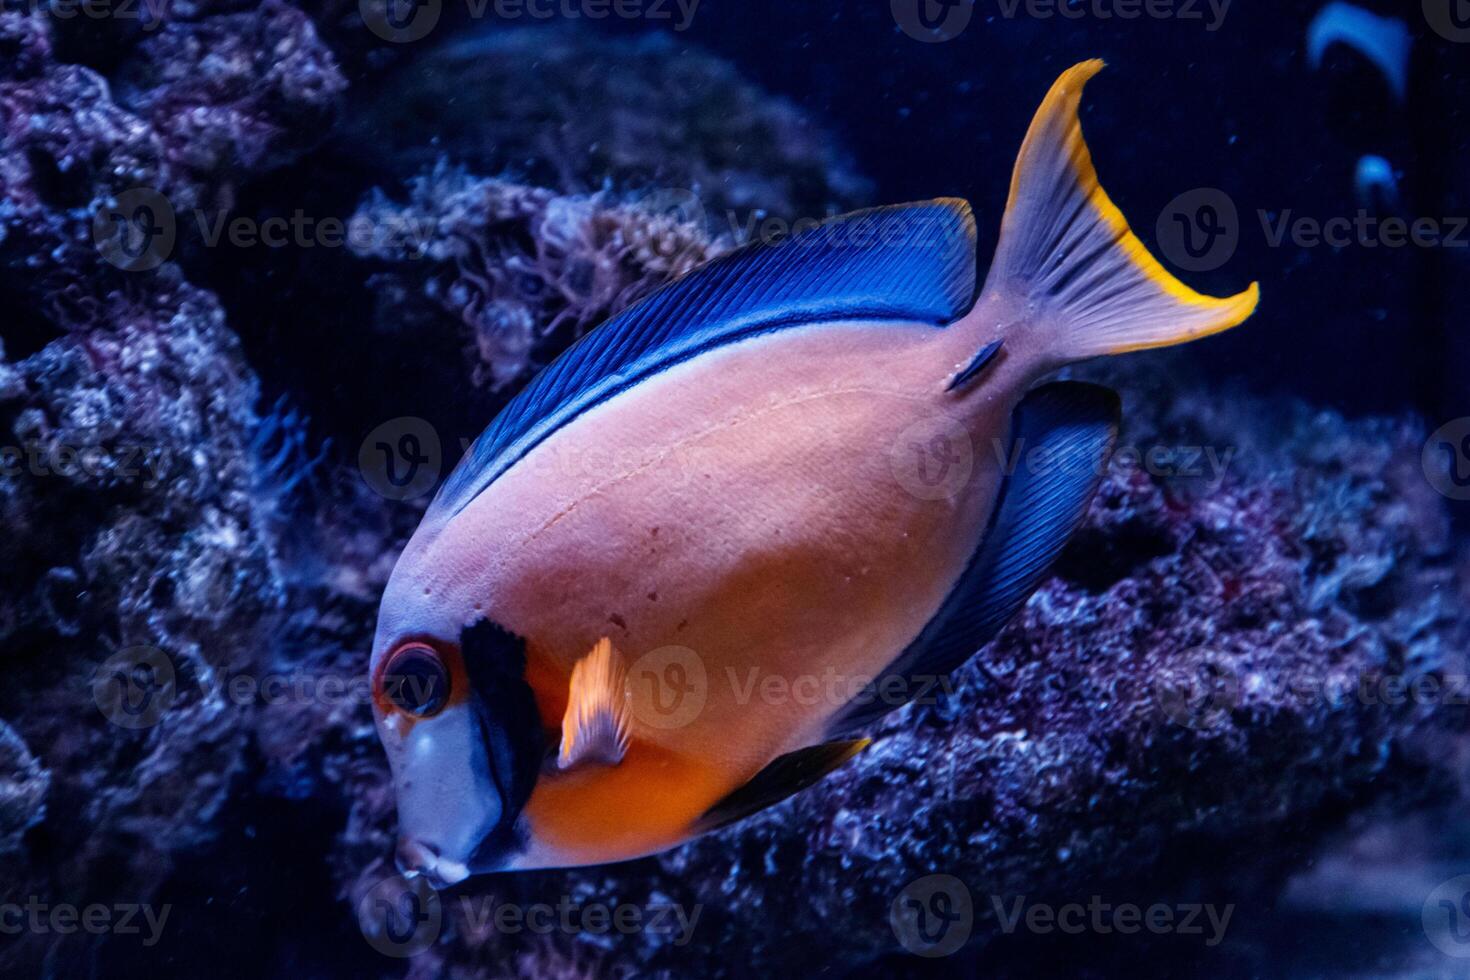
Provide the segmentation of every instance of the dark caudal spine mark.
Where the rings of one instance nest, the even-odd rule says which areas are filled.
[[[953,391],[968,384],[975,379],[988,367],[992,364],[1003,348],[1003,340],[996,340],[985,347],[978,353],[967,366],[952,379],[946,390]]]

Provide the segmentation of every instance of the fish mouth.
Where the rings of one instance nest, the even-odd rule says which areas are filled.
[[[465,864],[446,859],[431,845],[413,839],[401,839],[397,846],[395,856],[397,868],[408,881],[421,877],[437,890],[445,889],[466,880],[470,875],[469,868]]]

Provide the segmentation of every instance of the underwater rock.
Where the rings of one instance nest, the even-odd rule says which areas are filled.
[[[147,36],[116,80],[118,100],[154,126],[169,151],[169,160],[197,177],[254,176],[291,161],[315,144],[329,128],[347,85],[332,54],[319,39],[313,22],[304,13],[282,3],[265,3],[253,10],[208,17],[195,21],[171,21]]]
[[[12,365],[25,389],[0,406],[7,462],[0,483],[7,530],[0,586],[0,633],[10,674],[27,692],[3,716],[50,773],[46,819],[35,821],[4,881],[9,893],[75,902],[94,895],[129,902],[147,901],[168,875],[173,855],[209,839],[247,743],[239,718],[224,696],[222,676],[261,657],[280,592],[253,487],[249,445],[256,386],[213,299],[182,282],[165,267],[142,295],[85,296],[96,319]],[[35,953],[23,944],[4,953],[25,958]]]
[[[379,333],[455,336],[468,355],[474,384],[503,389],[582,333],[667,280],[745,239],[770,231],[761,222],[819,219],[866,201],[869,189],[835,139],[789,104],[744,81],[728,63],[657,33],[611,42],[575,28],[539,27],[489,30],[454,40],[378,81],[378,94],[364,98],[344,120],[345,142],[406,180],[407,201],[399,201],[396,183],[374,191],[352,217],[351,249],[377,270],[369,281]],[[468,100],[480,108],[470,115],[457,110]]]
[[[7,854],[0,892],[14,900],[147,902],[171,873],[178,856],[211,840],[249,743],[244,714],[225,696],[224,676],[262,662],[282,593],[254,447],[258,384],[215,296],[188,283],[176,265],[127,273],[94,238],[94,215],[134,187],[158,191],[179,207],[192,205],[310,144],[319,116],[340,86],[306,19],[288,8],[268,4],[259,11],[169,25],[123,52],[107,73],[63,61],[57,18],[6,11],[0,19],[0,280],[5,355],[0,360],[0,504],[7,532],[0,539],[0,632],[9,678],[27,693],[0,713],[0,846]],[[70,941],[34,930],[0,950],[0,970],[48,962],[52,970],[83,969],[107,940],[87,933]]]
[[[381,332],[443,334],[446,323],[468,352],[472,383],[499,388],[526,377],[530,366],[542,364],[578,336],[657,287],[729,248],[728,242],[711,242],[700,227],[672,216],[602,198],[560,195],[546,189],[481,177],[442,162],[426,174],[409,181],[407,202],[395,203],[380,191],[374,192],[353,217],[348,233],[354,252],[382,269],[369,282],[377,298],[377,320]]]
[[[169,873],[173,855],[209,839],[246,745],[245,733],[225,698],[220,678],[260,657],[280,593],[252,484],[249,444],[256,387],[213,299],[165,273],[150,283],[150,295],[85,297],[97,318],[11,366],[24,388],[1,405],[6,461],[0,485],[6,524],[0,580],[0,633],[10,674],[27,692],[3,716],[50,775],[45,819],[33,819],[4,881],[8,893],[74,902],[96,895],[131,902],[147,901]],[[0,954],[28,957],[23,945]]]
[[[453,39],[377,82],[379,90],[344,121],[348,140],[387,164],[401,179],[431,168],[441,157],[479,172],[583,195],[609,188],[621,194],[676,189],[693,192],[723,234],[753,217],[822,218],[867,202],[872,190],[836,137],[785,100],[761,91],[724,60],[661,32],[614,39],[567,25],[518,28],[497,26]]]
[[[31,271],[18,282],[36,291],[38,307],[57,306],[66,290],[49,276],[67,280],[105,279],[114,274],[99,259],[91,218],[107,203],[139,188],[163,196],[177,213],[205,205],[228,206],[235,186],[247,176],[283,164],[314,143],[345,85],[307,18],[288,7],[268,3],[257,11],[164,25],[142,42],[108,76],[79,64],[62,63],[53,36],[54,19],[41,14],[0,13],[0,40],[16,50],[16,60],[0,67],[0,262]],[[62,320],[84,313],[58,311]]]
[[[40,764],[18,734],[9,726],[0,721],[0,855],[11,856],[20,851],[22,834],[44,818],[46,797],[50,775]]]

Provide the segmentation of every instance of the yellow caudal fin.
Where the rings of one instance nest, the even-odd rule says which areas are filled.
[[[1105,66],[1096,59],[1074,66],[1057,80],[1036,115],[1018,156],[998,248],[985,291],[1022,299],[1030,320],[1042,321],[1057,334],[1048,352],[1061,362],[1187,342],[1239,325],[1253,313],[1260,297],[1257,283],[1234,297],[1219,298],[1198,294],[1169,273],[1146,249],[1100,185],[1077,115],[1084,85]]]

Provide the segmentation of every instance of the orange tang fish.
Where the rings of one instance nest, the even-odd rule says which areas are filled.
[[[814,782],[866,744],[852,733],[963,663],[1017,612],[1084,515],[1115,437],[1119,403],[1106,388],[1044,379],[1075,360],[1185,342],[1236,326],[1256,309],[1258,286],[1227,299],[1202,296],[1175,279],[1148,253],[1099,184],[1076,114],[1084,85],[1103,65],[1093,60],[1066,71],[1047,96],[1020,150],[996,256],[977,292],[974,221],[965,201],[940,200],[845,215],[769,246],[750,246],[709,263],[592,331],[543,371],[495,420],[444,485],[397,563],[382,601],[371,664],[377,726],[393,771],[401,830],[399,866],[444,886],[479,872],[596,864],[656,853],[759,810]]]

